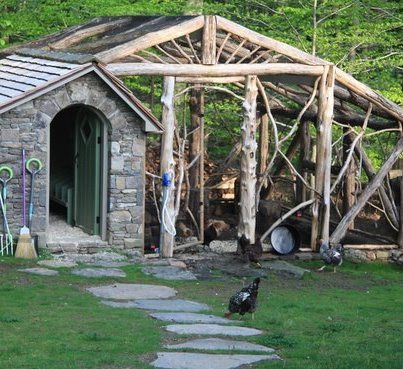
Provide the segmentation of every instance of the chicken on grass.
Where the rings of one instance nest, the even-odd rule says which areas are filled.
[[[324,242],[324,240],[320,240],[320,254],[322,259],[325,264],[325,265],[320,268],[319,271],[323,271],[327,265],[333,265],[333,270],[335,274],[336,271],[336,267],[341,265],[343,261],[344,249],[343,245],[339,244],[336,246],[331,248],[327,242]]]
[[[238,292],[231,297],[229,302],[228,311],[224,314],[228,318],[233,314],[237,313],[242,316],[248,313],[252,313],[252,319],[254,319],[254,312],[256,311],[257,305],[258,287],[259,289],[260,278],[255,278],[253,282],[248,286],[243,288]]]

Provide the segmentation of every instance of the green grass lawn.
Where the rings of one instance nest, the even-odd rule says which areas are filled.
[[[264,334],[248,340],[276,348],[284,362],[255,364],[254,368],[353,369],[403,369],[403,270],[393,266],[376,264],[360,265],[345,263],[338,273],[313,273],[302,281],[273,275],[261,283],[258,311],[253,322],[249,316],[243,318],[244,325],[264,329]],[[0,369],[145,369],[150,367],[143,361],[150,361],[163,342],[177,340],[178,336],[164,332],[160,327],[164,324],[147,317],[143,311],[128,309],[114,309],[100,304],[98,299],[85,292],[85,287],[119,281],[113,278],[87,279],[69,274],[69,269],[61,269],[58,277],[41,277],[18,272],[17,268],[34,265],[33,263],[7,258],[0,258]],[[153,283],[176,287],[179,297],[211,304],[214,313],[222,315],[226,308],[229,296],[248,281],[229,277],[218,281],[191,281],[175,282],[158,280],[142,274],[138,265],[121,268],[128,274],[124,282]],[[307,268],[315,270],[319,263],[302,263]]]

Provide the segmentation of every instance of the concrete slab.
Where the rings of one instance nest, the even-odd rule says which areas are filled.
[[[172,288],[164,286],[155,285],[135,284],[127,284],[118,283],[110,285],[87,288],[87,291],[98,297],[105,299],[122,300],[131,300],[151,298],[152,299],[165,299],[170,298],[175,296],[177,292]]]
[[[38,261],[38,264],[42,266],[53,268],[71,268],[77,266],[77,263],[70,261],[64,260],[54,259],[52,260],[44,260]]]
[[[221,317],[212,315],[194,313],[184,312],[180,312],[174,313],[171,312],[167,313],[151,313],[150,316],[156,319],[168,322],[179,323],[205,323],[226,324],[233,324],[238,322]]]
[[[192,312],[196,312],[210,309],[208,305],[185,300],[177,299],[168,300],[146,299],[141,299],[134,301],[128,301],[124,302],[110,301],[105,300],[101,301],[104,304],[112,307],[123,308],[135,308],[147,310],[168,311]]]
[[[83,269],[76,269],[71,271],[72,274],[84,277],[94,278],[99,277],[126,277],[126,273],[119,269],[113,268],[85,268]]]
[[[258,335],[262,333],[262,331],[257,329],[244,327],[234,326],[226,326],[215,324],[174,324],[164,327],[167,331],[179,334],[188,335],[212,335],[235,336],[251,336]]]
[[[237,368],[243,365],[255,363],[261,361],[269,361],[280,360],[280,357],[276,355],[235,355],[213,354],[191,353],[169,352],[164,353],[157,353],[158,357],[151,365],[157,368],[174,369],[232,369]]]
[[[196,276],[190,271],[185,269],[174,266],[148,266],[143,268],[142,267],[142,272],[149,275],[153,275],[154,277],[163,279],[168,280],[197,280]]]
[[[28,268],[24,269],[20,269],[17,271],[33,274],[45,276],[54,276],[59,274],[59,272],[57,271],[45,268]]]
[[[207,338],[203,339],[198,339],[187,341],[183,343],[170,345],[164,345],[164,348],[171,349],[189,349],[210,351],[217,350],[233,351],[236,350],[241,351],[260,352],[273,353],[275,350],[271,348],[261,345],[251,343],[244,341],[240,341],[230,340],[218,338]]]

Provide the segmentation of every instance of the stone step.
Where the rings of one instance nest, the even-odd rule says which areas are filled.
[[[240,366],[255,363],[261,361],[270,361],[281,360],[279,356],[275,355],[236,355],[193,353],[171,352],[159,352],[157,354],[158,358],[150,364],[156,368],[175,369],[232,369],[240,367]]]
[[[37,263],[39,265],[52,268],[71,268],[77,266],[77,263],[73,261],[63,260],[55,259],[51,259],[53,260],[42,260]]]
[[[142,267],[142,272],[149,275],[152,275],[157,278],[168,280],[197,280],[196,276],[190,271],[176,266],[148,266],[143,268]]]
[[[140,300],[132,301],[121,302],[113,301],[100,301],[104,304],[112,307],[125,308],[137,308],[141,309],[148,310],[179,312],[195,312],[202,311],[210,309],[208,305],[190,301],[186,300],[176,299],[167,299],[163,300],[153,299],[138,299]]]
[[[212,335],[235,336],[249,336],[258,335],[262,333],[262,331],[257,329],[244,327],[234,326],[226,326],[215,324],[174,324],[164,327],[167,331],[179,334],[188,335],[207,335],[214,336]]]
[[[245,341],[240,341],[230,340],[218,338],[206,338],[204,339],[198,339],[192,340],[177,344],[164,345],[164,349],[165,348],[173,350],[178,349],[189,349],[209,351],[218,350],[233,351],[235,350],[242,351],[259,352],[272,353],[276,350],[262,345],[250,343]]]
[[[130,284],[116,283],[116,284],[94,287],[87,288],[87,292],[88,291],[97,297],[105,299],[120,300],[133,300],[149,298],[160,299],[165,299],[170,298],[175,296],[177,292],[172,288],[164,286],[156,285],[134,284]]]
[[[44,268],[28,268],[24,269],[18,269],[18,271],[27,273],[45,276],[55,276],[59,274],[59,272],[55,270]]]
[[[151,313],[150,316],[156,319],[161,320],[166,322],[181,323],[204,323],[227,324],[233,324],[237,322],[219,316],[202,314],[185,312],[171,312],[167,313]]]
[[[126,273],[119,269],[113,268],[84,268],[82,269],[75,269],[71,271],[72,274],[84,277],[94,278],[101,277],[126,277]]]
[[[46,243],[47,250],[51,253],[59,254],[58,253],[68,254],[72,253],[73,254],[77,253],[82,254],[93,254],[103,250],[109,247],[108,243],[105,241],[100,240],[102,239],[83,241],[77,240],[71,239],[73,240],[54,241],[50,241]]]

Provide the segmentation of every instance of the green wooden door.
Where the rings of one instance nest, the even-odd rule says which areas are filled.
[[[77,116],[75,131],[75,203],[75,225],[83,229],[86,233],[100,235],[100,210],[101,158],[101,122],[95,114],[87,110],[82,110]]]

